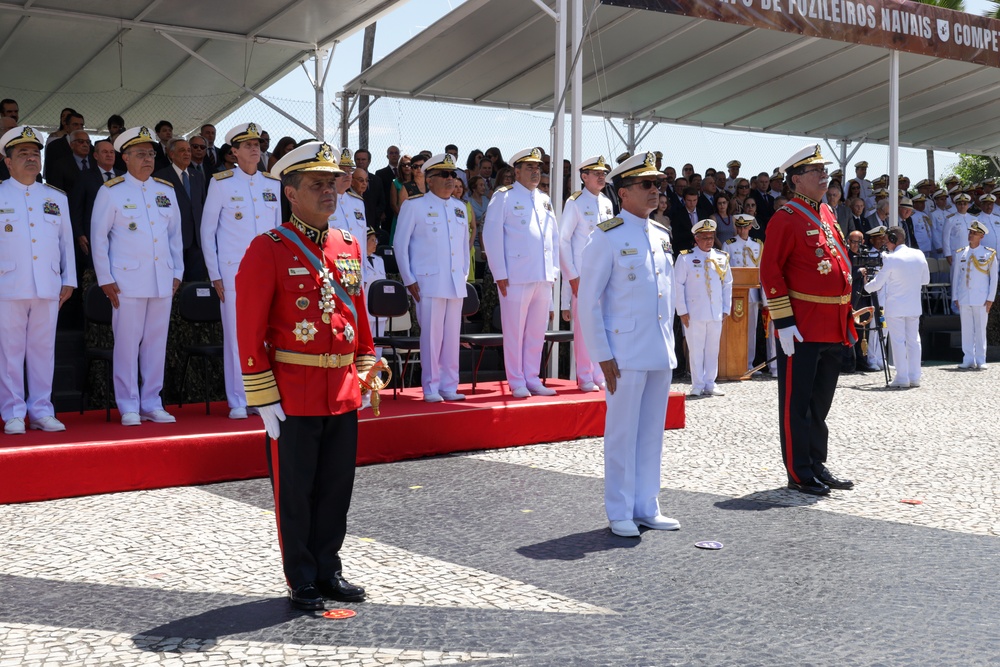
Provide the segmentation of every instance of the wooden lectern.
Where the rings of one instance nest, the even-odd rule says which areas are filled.
[[[718,380],[737,380],[748,370],[748,326],[756,326],[756,322],[749,322],[749,290],[759,287],[759,270],[755,267],[732,267],[733,281],[731,315],[724,319],[720,347]]]

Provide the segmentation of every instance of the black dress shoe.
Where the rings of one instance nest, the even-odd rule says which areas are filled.
[[[320,592],[314,584],[306,584],[294,589],[289,589],[289,598],[292,605],[300,609],[307,610],[320,610],[324,608],[323,599]]]
[[[338,572],[332,578],[318,581],[317,580],[316,587],[324,598],[344,602],[359,602],[365,599],[365,589],[350,583]]]
[[[837,478],[826,469],[825,469],[815,475],[819,481],[833,489],[844,490],[853,490],[854,484],[852,480],[842,480]]]
[[[789,480],[787,488],[793,490],[810,495],[821,496],[830,494],[830,487],[815,478],[808,480],[804,480],[800,484]]]

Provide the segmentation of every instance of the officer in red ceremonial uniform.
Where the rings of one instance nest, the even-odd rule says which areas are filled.
[[[835,478],[826,467],[828,436],[826,421],[839,377],[842,345],[853,345],[856,339],[851,307],[851,265],[842,233],[830,208],[819,201],[829,185],[826,164],[817,145],[808,145],[795,154],[780,167],[794,196],[769,220],[767,243],[760,262],[760,278],[780,344],[778,352],[779,425],[782,456],[787,471],[789,488],[812,495],[828,495],[831,488],[852,489],[853,481]]]
[[[292,605],[309,610],[323,609],[323,599],[363,601],[365,590],[344,580],[338,553],[343,544],[354,479],[361,391],[359,381],[376,362],[361,286],[362,243],[346,231],[328,229],[328,220],[337,207],[336,178],[342,172],[337,163],[338,149],[314,141],[289,152],[273,167],[291,207],[291,220],[251,241],[236,276],[238,346],[248,406],[258,408],[268,433],[268,458],[283,565]]]

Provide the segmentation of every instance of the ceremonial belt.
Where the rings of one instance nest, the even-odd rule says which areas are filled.
[[[813,303],[839,305],[845,305],[851,303],[851,294],[847,294],[839,296],[825,296],[813,295],[799,292],[788,289],[788,296],[799,300]]]
[[[353,363],[354,359],[354,353],[342,354],[313,354],[299,353],[283,350],[276,350],[274,360],[277,362],[294,365],[332,369],[344,367]]]
[[[309,260],[307,268],[312,268],[314,277],[322,281],[323,266],[322,262],[311,249],[307,247],[296,233],[284,226],[279,226],[273,230],[280,235],[287,246],[292,246],[299,249],[304,256]],[[351,298],[337,279],[330,281],[337,297],[348,307],[354,319],[354,325],[359,321],[356,309]]]

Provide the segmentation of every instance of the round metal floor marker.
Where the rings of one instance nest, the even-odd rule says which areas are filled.
[[[356,616],[356,612],[349,609],[334,609],[325,611],[322,615],[324,618],[333,619],[347,619]]]
[[[695,545],[697,548],[709,550],[717,550],[722,549],[724,545],[720,542],[714,541],[700,541],[695,543]]]

